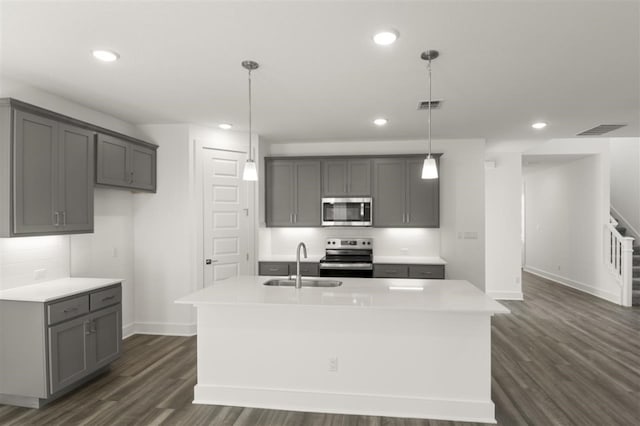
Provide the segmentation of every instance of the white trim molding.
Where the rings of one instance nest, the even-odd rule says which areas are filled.
[[[524,300],[522,291],[500,291],[494,292],[492,291],[485,293],[490,297],[496,300],[511,300],[520,301]]]
[[[524,265],[523,270],[543,278],[553,281],[557,283],[580,291],[619,305],[621,302],[619,294],[609,292],[594,288],[590,285],[572,280],[537,268]]]
[[[166,335],[175,336],[192,336],[196,335],[196,323],[171,323],[149,322],[136,322],[133,326],[132,330],[129,335],[136,334]]]
[[[237,406],[259,408],[272,408],[276,406],[282,410],[293,411],[397,417],[422,418],[488,423],[496,423],[494,416],[494,404],[489,400],[484,401],[443,399],[389,395],[300,390],[238,386],[205,385],[197,384],[194,389],[194,404]]]

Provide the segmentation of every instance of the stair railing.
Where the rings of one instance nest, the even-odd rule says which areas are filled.
[[[633,238],[623,236],[617,231],[616,227],[619,223],[611,216],[609,222],[605,227],[605,250],[604,255],[607,266],[616,279],[621,291],[621,306],[632,306],[632,264]]]

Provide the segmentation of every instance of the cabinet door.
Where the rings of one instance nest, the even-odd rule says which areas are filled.
[[[129,143],[123,140],[115,138],[110,136],[99,134],[97,142],[96,183],[100,184],[120,186],[126,187],[132,185],[132,178],[129,169],[130,155]]]
[[[49,372],[50,378],[49,389],[52,394],[76,381],[89,373],[90,365],[86,348],[86,340],[90,333],[89,327],[89,323],[86,316],[77,319],[68,321],[55,326],[49,327]]]
[[[92,317],[91,330],[92,334],[89,343],[88,352],[92,361],[92,371],[100,368],[110,363],[119,357],[121,353],[121,343],[122,339],[121,334],[122,327],[121,322],[121,305],[119,304],[96,312]]]
[[[421,173],[424,158],[407,159],[407,189],[405,226],[429,228],[435,228],[439,227],[439,179],[421,179]]]
[[[259,262],[259,275],[270,276],[284,276],[289,275],[289,264],[285,262]]]
[[[349,160],[347,164],[348,170],[348,177],[347,190],[350,195],[355,196],[371,196],[371,160],[367,159],[363,159],[361,160]]]
[[[294,162],[286,160],[272,160],[266,162],[265,203],[265,218],[267,226],[292,226],[293,222],[294,200]]]
[[[294,222],[293,226],[318,227],[321,225],[321,194],[320,171],[320,161],[295,161],[295,173],[296,177],[295,184],[295,202],[296,208],[294,212]]]
[[[323,181],[322,190],[323,196],[345,196],[348,194],[347,181],[348,177],[347,164],[347,160],[335,159],[337,160],[324,160],[322,163],[322,183]]]
[[[59,171],[58,176],[59,186],[59,201],[58,208],[60,216],[61,230],[70,231],[78,232],[83,231],[92,232],[93,228],[94,154],[94,132],[78,128],[61,123],[59,129]]]
[[[142,189],[151,191],[155,191],[156,187],[156,150],[141,145],[131,144],[131,172],[132,182],[131,186],[138,189]]]
[[[14,156],[13,227],[14,234],[46,233],[58,231],[59,215],[54,214],[57,210],[58,184],[58,125],[55,121],[20,111],[15,111],[14,136]]]
[[[405,159],[386,158],[384,159],[374,159],[374,188],[373,211],[373,222],[375,227],[400,227],[405,226],[405,205],[406,163]]]

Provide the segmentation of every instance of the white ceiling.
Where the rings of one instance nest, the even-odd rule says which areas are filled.
[[[418,57],[423,50],[436,48],[442,56],[433,62],[433,98],[444,100],[442,109],[433,112],[433,138],[486,138],[491,141],[574,136],[579,132],[602,123],[626,123],[630,125],[606,136],[640,136],[640,2],[432,1],[323,1],[201,2],[95,1],[55,2],[4,1],[1,5],[1,70],[4,75],[134,123],[192,123],[214,126],[221,122],[233,122],[235,130],[247,131],[247,73],[239,64],[244,58],[258,61],[262,67],[254,72],[254,130],[262,136],[274,141],[417,139],[426,136],[426,113],[415,110],[419,100],[426,99],[426,63]],[[388,48],[375,45],[370,38],[378,29],[395,28],[401,33],[397,42]],[[119,52],[122,58],[114,64],[98,64],[89,53],[98,46]],[[546,120],[550,126],[538,133],[528,126],[535,120]],[[390,119],[385,128],[374,127],[370,122],[379,115]]]

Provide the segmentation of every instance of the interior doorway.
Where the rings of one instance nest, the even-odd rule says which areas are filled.
[[[253,186],[242,180],[242,169],[247,157],[246,152],[218,149],[203,145],[199,149],[201,158],[202,218],[202,287],[210,286],[230,277],[253,274],[254,252],[254,221],[255,215]]]

